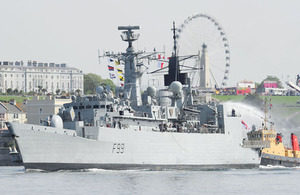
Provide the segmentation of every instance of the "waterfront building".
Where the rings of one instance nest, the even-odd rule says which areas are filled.
[[[27,121],[27,113],[25,112],[17,105],[15,100],[13,99],[9,101],[9,103],[0,102],[0,131],[7,130],[7,128],[5,124],[5,122],[11,122],[26,123]]]
[[[287,94],[288,90],[283,88],[278,88],[278,84],[277,81],[264,81],[263,84],[263,95],[281,96],[283,96]]]
[[[251,94],[254,90],[255,92],[255,83],[251,81],[242,81],[238,83],[237,82],[237,86],[236,95],[244,95]]]
[[[64,96],[58,97],[50,96],[44,97],[34,96],[32,100],[28,100],[27,103],[27,113],[28,117],[27,122],[29,124],[36,124],[38,125],[43,124],[44,120],[50,115],[58,114],[59,110],[63,105],[63,104],[72,102],[71,98],[69,97]]]
[[[237,88],[248,88],[255,89],[255,83],[252,81],[242,81],[238,83],[237,84]]]
[[[264,81],[263,84],[263,88],[266,88],[264,89],[269,88],[278,88],[278,86],[277,81]]]
[[[34,61],[29,61],[25,64],[21,61],[12,62],[6,61],[0,61],[0,93],[4,93],[7,92],[7,89],[22,91],[26,93],[31,92],[41,92],[42,88],[45,93],[51,93],[55,94],[58,90],[59,92],[65,91],[66,93],[71,92],[79,92],[79,90],[82,94],[84,90],[83,86],[84,76],[81,70],[75,68],[69,67],[64,63],[60,64],[50,63],[45,63]]]

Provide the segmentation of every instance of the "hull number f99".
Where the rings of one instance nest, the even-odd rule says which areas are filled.
[[[112,153],[124,153],[125,145],[124,143],[114,143],[112,149]]]

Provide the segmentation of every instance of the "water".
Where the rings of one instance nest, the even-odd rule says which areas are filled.
[[[205,171],[179,171],[175,170],[163,171],[149,171],[145,170],[133,171],[114,171],[94,169],[77,171],[44,172],[36,170],[25,171],[23,167],[0,167],[0,194],[5,195],[22,194],[26,195],[57,194],[65,195],[70,194],[74,195],[79,194],[131,194],[206,194],[273,194],[299,194],[300,168],[290,168],[276,167],[270,168],[266,167],[257,169],[231,170]]]

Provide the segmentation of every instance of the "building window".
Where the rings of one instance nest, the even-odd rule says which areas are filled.
[[[13,118],[17,119],[18,118],[18,114],[14,114],[13,117]]]

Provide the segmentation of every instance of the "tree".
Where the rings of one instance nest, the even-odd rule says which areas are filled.
[[[38,94],[40,94],[43,87],[42,86],[38,86]]]
[[[11,94],[13,90],[11,89],[13,88],[9,88],[5,91],[9,94]]]
[[[77,95],[80,95],[81,91],[80,89],[76,89],[75,91]]]
[[[47,89],[43,88],[42,91],[45,95],[47,91]]]
[[[19,90],[18,89],[14,89],[13,92],[13,94],[18,94]]]
[[[96,92],[96,88],[97,86],[101,86],[102,84],[109,85],[114,92],[115,87],[114,83],[109,79],[103,79],[99,76],[95,74],[91,73],[84,75],[84,93],[87,94],[95,94]]]
[[[60,93],[60,89],[58,89],[55,91],[56,95],[59,95]]]

